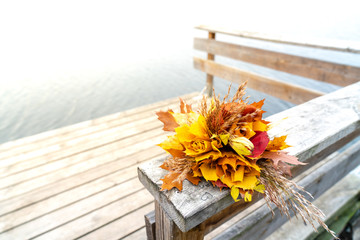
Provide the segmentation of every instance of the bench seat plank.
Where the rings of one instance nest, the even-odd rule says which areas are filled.
[[[270,137],[289,134],[287,142],[294,147],[289,149],[290,154],[298,156],[300,161],[304,161],[327,149],[335,143],[343,140],[347,136],[358,130],[360,126],[360,83],[356,83],[333,93],[317,98],[293,108],[274,115],[267,119],[273,122],[281,121],[281,124],[269,131]],[[182,193],[175,190],[160,192],[161,179],[167,172],[159,167],[161,161],[157,160],[142,164],[138,170],[139,179],[161,205],[164,210],[180,229],[185,232],[191,229],[210,217],[231,205],[233,202],[228,190],[219,191],[219,189],[212,187],[209,183],[204,181],[200,182],[199,186],[194,186],[185,180]]]

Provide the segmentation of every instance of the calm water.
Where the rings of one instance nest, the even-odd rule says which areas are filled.
[[[325,1],[255,1],[249,3],[242,1],[188,1],[174,2],[165,1],[119,1],[46,1],[3,1],[0,5],[0,143],[132,108],[164,99],[202,90],[206,75],[193,69],[192,60],[193,55],[206,56],[191,49],[194,36],[206,36],[205,32],[194,30],[194,26],[204,24],[229,27],[231,28],[302,37],[306,36],[344,40],[360,41],[360,18],[357,1],[343,1],[336,3]],[[312,50],[247,40],[241,40],[247,44],[253,46],[262,46],[271,49],[343,63],[360,66],[360,57],[353,54],[337,53],[321,50]],[[244,64],[243,68],[252,69],[266,75],[309,86],[329,92],[337,88],[330,85],[316,85],[311,81]],[[269,115],[290,107],[292,105],[250,90],[248,92],[255,100],[265,97]],[[222,94],[226,91],[229,83],[222,80],[216,80],[216,91]],[[227,37],[229,41],[240,40]]]

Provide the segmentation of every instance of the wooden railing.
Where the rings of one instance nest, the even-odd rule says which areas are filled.
[[[269,132],[270,137],[288,135],[287,142],[294,147],[289,149],[290,154],[297,156],[300,161],[308,162],[308,165],[293,169],[294,180],[317,198],[336,183],[354,168],[360,164],[360,142],[356,142],[353,146],[342,153],[329,156],[359,135],[360,129],[360,68],[308,58],[222,42],[215,40],[215,34],[218,33],[303,46],[322,47],[315,44],[302,43],[296,43],[286,40],[276,40],[259,35],[218,29],[201,26],[199,29],[209,31],[209,39],[195,39],[194,44],[195,49],[207,52],[207,59],[194,58],[194,67],[207,73],[207,82],[208,94],[212,93],[213,75],[239,84],[248,79],[248,87],[259,90],[274,96],[300,105],[272,116],[267,119],[272,122],[281,122]],[[167,172],[159,167],[164,159],[156,159],[139,167],[138,171],[139,179],[155,198],[155,212],[146,215],[147,234],[149,239],[201,239],[229,219],[236,215],[239,219],[235,225],[222,233],[215,239],[230,239],[234,238],[249,239],[264,239],[283,224],[287,219],[283,217],[274,209],[276,214],[274,219],[264,200],[259,195],[249,203],[240,202],[234,203],[228,191],[212,187],[210,183],[202,181],[197,187],[185,180],[183,191],[160,191],[161,179]],[[336,84],[340,86],[347,86],[335,92],[325,95],[321,92],[262,76],[258,74],[214,62],[216,55],[227,57],[325,82]],[[360,52],[357,48],[323,46],[322,48],[356,53]]]
[[[281,40],[262,36],[258,34],[253,34],[242,32],[238,32],[221,29],[199,26],[198,29],[209,31],[209,39],[195,38],[194,43],[194,48],[208,53],[208,59],[201,59],[194,56],[194,67],[197,69],[207,73],[207,93],[211,96],[213,75],[236,83],[241,83],[245,79],[249,80],[248,85],[249,87],[269,94],[287,101],[298,104],[319,96],[324,93],[292,84],[280,81],[257,74],[221,64],[214,61],[216,55],[227,57],[233,59],[238,60],[284,72],[320,81],[342,86],[346,86],[354,83],[359,80],[360,72],[360,68],[358,67],[288,54],[235,44],[218,41],[214,38],[216,33],[283,43],[295,45],[310,46],[320,48],[327,48],[320,45],[310,44]],[[341,51],[360,52],[360,49],[333,47],[334,50]]]
[[[360,83],[356,83],[333,93],[320,97],[275,115],[267,119],[272,122],[282,121],[278,126],[269,131],[270,136],[288,135],[288,143],[294,147],[289,150],[290,154],[295,155],[303,162],[310,162],[310,168],[302,167],[298,169],[295,174],[297,182],[316,197],[320,195],[360,163],[360,148],[354,148],[351,152],[347,152],[345,157],[330,158],[325,161],[321,161],[328,155],[354,138],[360,131]],[[209,232],[231,217],[247,208],[251,208],[252,212],[248,214],[237,223],[239,227],[236,234],[247,239],[261,239],[267,236],[287,220],[277,212],[273,220],[270,212],[263,200],[255,204],[256,200],[250,203],[239,202],[234,203],[228,190],[221,191],[203,180],[197,187],[186,181],[182,193],[176,190],[166,191],[160,191],[161,179],[167,172],[159,167],[164,159],[157,159],[141,166],[138,170],[139,179],[155,198],[155,217],[156,239],[201,239]]]

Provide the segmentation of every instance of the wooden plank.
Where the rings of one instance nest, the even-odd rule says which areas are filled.
[[[127,197],[111,203],[105,206],[64,224],[35,238],[38,239],[65,239],[63,240],[70,239],[81,238],[88,239],[86,238],[101,239],[119,239],[139,229],[144,227],[143,217],[147,210],[149,211],[154,208],[152,196],[147,192],[141,190]],[[129,219],[128,215],[132,216],[136,215],[141,217]],[[109,230],[112,231],[111,237],[109,233],[104,233]],[[121,223],[122,227],[114,227],[114,225],[120,225]],[[93,235],[98,237],[91,236]]]
[[[86,151],[70,157],[70,158],[75,159],[80,158],[84,161],[78,160],[76,164],[70,166],[50,173],[45,174],[29,180],[12,185],[6,188],[0,189],[0,201],[12,198],[15,196],[20,195],[46,185],[72,176],[114,160],[118,157],[129,155],[140,151],[161,142],[165,138],[161,134],[157,136],[152,134],[144,133],[130,139],[124,139],[122,143],[121,141],[106,145],[101,148],[94,149],[93,151]],[[129,143],[127,148],[123,148],[124,142]],[[119,148],[122,151],[116,152]],[[160,129],[156,129],[155,131],[160,131]],[[114,155],[115,152],[118,155]],[[145,139],[148,140],[141,141]]]
[[[133,121],[138,117],[143,118],[151,116],[156,110],[165,109],[171,105],[175,106],[179,101],[179,97],[177,97],[162,101],[140,107],[117,113],[95,119],[82,122],[72,125],[57,129],[44,132],[39,134],[0,144],[0,160],[11,156],[47,146],[55,142],[59,142],[59,140],[67,140],[75,138],[79,136],[85,135],[91,132],[101,131],[110,127]],[[197,92],[181,96],[185,101],[191,101],[199,95]]]
[[[347,136],[358,130],[360,126],[360,83],[357,83],[332,93],[325,95],[303,104],[271,116],[268,120],[275,123],[281,121],[281,123],[273,128],[268,133],[271,138],[275,136],[288,135],[287,141],[289,145],[295,146],[288,150],[289,153],[298,157],[300,161],[304,161],[327,149],[335,143],[342,140]],[[167,172],[159,167],[162,162],[158,160],[149,162],[140,166],[138,170],[139,177],[141,181],[157,200],[182,231],[187,231],[213,215],[231,205],[233,202],[228,190],[223,190],[220,192],[218,188],[213,188],[210,183],[200,181],[199,186],[194,186],[185,180],[183,192],[171,191],[160,192],[161,179]]]
[[[40,157],[45,158],[47,162],[87,150],[102,146],[106,144],[125,139],[137,134],[159,128],[162,123],[155,118],[148,118],[109,129],[80,137],[63,142],[58,142],[52,145],[29,152],[18,155],[4,160],[0,162],[1,173],[5,174],[9,169],[13,168],[12,165],[25,161],[29,164],[30,160]]]
[[[53,196],[44,200],[5,215],[0,217],[0,223],[6,223],[5,227],[1,228],[1,231],[5,231],[42,216],[48,213],[62,208],[68,205],[91,196],[99,193],[116,185],[125,183],[127,181],[132,181],[136,176],[136,171],[137,165],[135,165],[118,171],[82,185],[73,187],[67,191],[61,193]]]
[[[132,143],[136,143],[140,137],[136,135],[136,132],[144,134],[144,132],[151,133],[155,136],[161,134],[160,128],[161,126],[161,122],[155,119],[154,122],[146,124],[150,131],[145,130],[142,132],[136,128],[132,128],[133,125],[126,125],[120,128],[108,131],[106,135],[96,138],[85,138],[77,144],[63,143],[64,145],[68,145],[68,147],[57,151],[51,152],[42,156],[26,159],[26,157],[22,158],[24,160],[4,168],[0,169],[0,173],[4,171],[4,175],[0,180],[0,189],[12,184],[25,181],[33,178],[77,163],[74,159],[70,160],[67,156],[72,156],[85,151],[91,151],[96,149],[97,145],[101,148],[106,143],[112,143],[117,138],[121,138],[118,142],[122,144],[123,147],[127,147]],[[106,136],[108,136],[108,140],[105,140]],[[155,131],[151,131],[151,129],[155,129]],[[134,142],[133,138],[137,139]]]
[[[140,229],[135,232],[130,234],[125,237],[121,238],[121,240],[146,240],[146,239],[150,240],[152,239],[148,239],[146,235],[146,231],[145,228],[142,228]]]
[[[63,204],[69,203],[65,199],[69,196],[73,196],[73,201],[77,200],[76,193],[83,192],[83,188],[88,190],[81,196],[85,197],[94,193],[99,189],[96,185],[97,185],[99,181],[106,181],[108,175],[123,171],[128,172],[127,168],[132,165],[136,166],[141,163],[150,159],[157,158],[165,155],[162,149],[153,147],[149,148],[131,155],[126,156],[126,158],[121,158],[115,161],[111,161],[91,169],[46,185],[38,188],[34,190],[0,202],[0,216],[7,214],[17,215],[25,214],[20,220],[21,221],[28,218],[27,214],[38,207],[40,208],[43,204],[47,204],[47,209],[56,209]],[[131,175],[127,175],[129,179],[135,176],[137,172],[132,172]],[[43,213],[36,211],[36,215]],[[87,189],[87,186],[91,186],[91,189]],[[114,184],[111,180],[110,184]],[[102,187],[105,185],[98,185]]]
[[[137,117],[131,119],[130,123],[115,127],[110,128],[92,133],[66,141],[60,138],[52,145],[48,145],[43,147],[39,146],[32,151],[13,156],[0,162],[0,175],[3,177],[19,172],[23,172],[25,170],[54,161],[61,159],[63,157],[71,155],[83,150],[91,149],[102,146],[113,141],[119,140],[139,134],[153,129],[157,129],[160,131],[161,122],[157,120],[154,112],[149,112],[149,117],[142,119],[141,114]],[[178,102],[176,105],[169,105],[175,108],[179,106]],[[192,107],[197,108],[196,103]]]
[[[199,70],[230,81],[240,84],[247,80],[248,80],[247,86],[251,88],[268,94],[293,103],[298,104],[305,102],[319,96],[324,94],[321,92],[305,88],[266,77],[246,71],[235,68],[217,63],[194,57],[194,67]]]
[[[60,236],[68,234],[73,237],[78,233],[79,236],[97,228],[107,223],[108,219],[120,217],[136,209],[140,206],[148,204],[153,201],[151,195],[142,191],[144,189],[138,179],[134,179],[118,185],[115,185],[111,188],[61,208],[28,222],[18,226],[0,234],[0,239],[27,239],[35,237],[44,233],[50,234],[50,232],[57,231],[61,225],[64,227]],[[116,208],[110,206],[111,204],[116,205]],[[95,215],[100,212],[104,213],[100,215]],[[53,239],[50,237],[45,237],[45,239]],[[76,222],[80,222],[83,224],[76,224]],[[68,224],[73,220],[73,224]],[[143,218],[141,220],[144,226]],[[77,228],[73,227],[75,226],[80,226]]]
[[[360,188],[359,190],[360,180],[359,167],[327,191],[313,203],[322,210],[326,216],[325,222],[330,226],[335,222],[339,221],[339,217],[345,212],[353,207],[353,206],[358,207],[358,200],[360,196]],[[312,239],[324,231],[316,224],[319,232],[317,234],[311,226],[307,226],[299,219],[292,217],[291,221],[287,222],[267,238],[265,239],[270,240],[284,239],[299,240]]]
[[[150,211],[155,206],[151,203],[127,215],[117,221],[112,222],[107,225],[92,232],[87,235],[81,237],[81,239],[87,239],[91,240],[96,239],[105,239],[110,240],[114,239],[114,240],[126,238],[128,234],[137,229],[144,226],[144,223],[141,224],[137,221],[141,219],[143,222],[143,217],[146,212]],[[144,237],[140,239],[145,239],[145,235]],[[133,238],[128,238],[131,239]]]
[[[341,86],[346,86],[359,81],[360,72],[360,68],[358,67],[341,64],[293,55],[250,47],[218,41],[206,39],[195,38],[194,43],[194,48],[198,50],[204,51],[210,54],[218,55],[243,61],[284,72],[333,84]]]
[[[314,196],[315,199],[325,192],[325,191],[333,186],[348,173],[358,166],[360,163],[360,140],[356,144],[343,153],[338,155],[332,156],[321,162],[320,166],[316,165],[294,180],[300,185],[303,187]],[[263,239],[267,237],[288,220],[281,215],[277,208],[273,208],[275,214],[274,218],[271,212],[265,204],[250,214],[244,217],[230,228],[214,238],[214,240],[238,238],[244,239],[252,237],[256,239]],[[350,184],[351,188],[357,188],[356,196],[359,192],[358,183],[360,180],[360,174],[354,184]],[[333,204],[332,208],[336,210],[340,205],[336,207]]]
[[[278,36],[245,31],[241,31],[219,27],[211,26],[201,25],[194,28],[211,32],[224,34],[234,36],[265,41],[273,42],[277,43],[288,44],[298,46],[302,46],[315,48],[331,50],[345,52],[356,53],[360,53],[360,43],[353,41],[337,40],[333,39],[329,40],[325,39],[317,39],[301,38],[297,35],[296,39],[288,36],[287,37],[283,36]]]

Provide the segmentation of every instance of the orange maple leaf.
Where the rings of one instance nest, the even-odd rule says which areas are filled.
[[[287,137],[286,135],[284,136],[278,137],[274,137],[274,139],[269,142],[267,147],[266,150],[272,151],[276,151],[285,149],[286,148],[291,147],[291,146],[286,144],[285,141]]]
[[[191,105],[186,104],[184,100],[180,98],[180,109],[181,113],[189,113],[193,110],[192,109]]]
[[[189,172],[186,174],[182,173],[184,172],[179,172],[171,171],[166,175],[165,175],[163,179],[159,179],[163,181],[163,183],[161,187],[161,191],[164,190],[170,190],[175,187],[180,191],[182,191],[183,186],[183,182],[186,178],[188,180],[195,185],[196,185],[199,183],[200,179],[199,177],[193,177]]]
[[[168,110],[167,112],[162,111],[156,112],[157,115],[159,120],[164,124],[163,130],[166,131],[175,131],[175,128],[179,126],[179,125],[176,121],[173,115],[171,114],[172,110]]]

